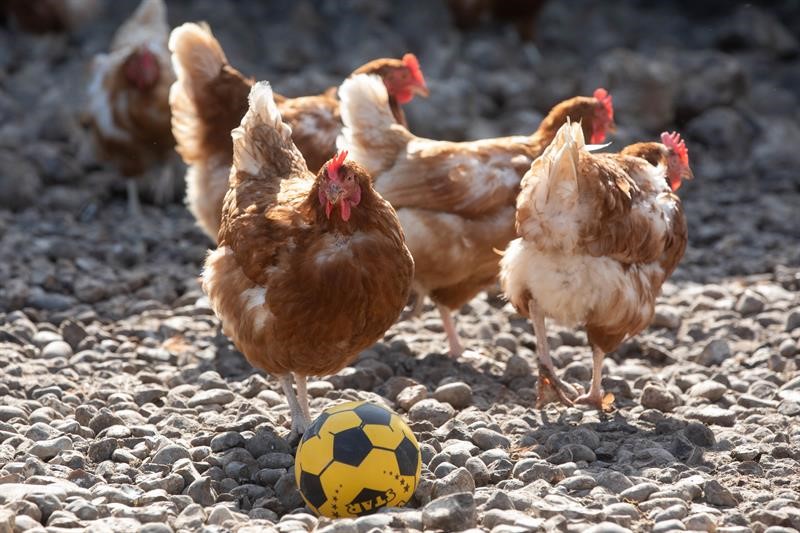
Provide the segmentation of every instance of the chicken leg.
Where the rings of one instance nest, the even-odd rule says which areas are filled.
[[[297,396],[298,402],[305,418],[308,422],[310,426],[311,419],[307,389],[307,377],[296,373],[294,374],[297,392]]]
[[[573,405],[574,398],[578,397],[578,392],[570,385],[566,384],[557,377],[551,356],[550,357],[545,325],[545,317],[533,298],[529,301],[529,317],[532,322],[537,341],[538,391],[537,408],[541,407],[551,401],[552,393],[555,393],[556,398],[562,403],[569,406]]]
[[[420,317],[423,311],[425,298],[425,294],[419,291],[412,289],[412,294],[414,298],[413,306],[410,314],[408,318]]]
[[[308,410],[305,382],[305,376],[298,381],[298,392],[304,397],[305,409],[300,403],[293,387],[293,378],[291,374],[285,374],[278,377],[280,383],[288,402],[292,421],[291,426],[291,433],[301,436],[310,425],[310,418],[307,414]],[[302,381],[302,386],[299,382]]]
[[[602,367],[605,354],[599,347],[592,345],[593,355],[593,366],[591,384],[588,393],[582,395],[575,399],[575,403],[581,403],[590,405],[595,407],[602,412],[604,408],[603,402],[604,396],[604,392],[601,385],[602,377]]]
[[[135,218],[141,218],[141,207],[139,199],[138,187],[135,178],[127,178],[127,196],[129,215]]]
[[[163,206],[168,204],[174,199],[176,186],[175,182],[177,178],[171,159],[165,162],[154,184],[153,191],[154,201],[156,205]]]
[[[461,356],[464,350],[459,337],[452,314],[449,308],[441,304],[437,304],[449,345],[449,352],[452,359]]]

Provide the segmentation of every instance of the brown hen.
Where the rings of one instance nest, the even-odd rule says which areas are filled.
[[[394,209],[372,188],[371,178],[360,165],[346,160],[344,151],[322,167],[316,177],[308,169],[303,156],[292,141],[290,128],[283,122],[269,85],[262,81],[251,88],[249,110],[233,133],[233,161],[229,190],[225,196],[218,248],[207,257],[202,284],[226,333],[251,364],[277,376],[289,401],[293,431],[302,433],[310,422],[306,385],[307,376],[333,374],[351,362],[359,352],[377,342],[396,319],[406,303],[413,275],[413,260],[404,243],[403,233]],[[292,389],[293,375],[297,386],[297,396]]]

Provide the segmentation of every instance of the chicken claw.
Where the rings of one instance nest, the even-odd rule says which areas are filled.
[[[549,403],[557,401],[567,406],[572,406],[578,399],[579,392],[572,386],[559,379],[555,374],[554,369],[548,367],[540,364],[538,370],[538,376],[537,397],[536,407],[540,408]]]

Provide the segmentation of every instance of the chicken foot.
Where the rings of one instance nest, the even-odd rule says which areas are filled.
[[[602,366],[605,354],[598,346],[592,346],[593,354],[593,366],[591,384],[588,393],[582,395],[575,399],[575,403],[587,404],[597,408],[598,410],[603,411],[604,407],[603,403],[604,397],[604,392],[601,385],[602,377]]]
[[[294,380],[292,374],[285,374],[277,377],[280,383],[289,405],[291,418],[291,433],[299,436],[303,434],[310,425],[310,419],[307,394],[306,389],[306,380],[305,376],[297,376],[297,384],[298,394],[296,394],[293,385]]]
[[[436,304],[442,320],[444,329],[446,334],[449,346],[449,352],[451,357],[456,358],[462,355],[464,349],[459,337],[452,314],[449,308],[441,304]]]
[[[549,352],[549,345],[547,339],[544,315],[539,308],[534,299],[531,299],[528,306],[529,314],[537,340],[538,391],[537,409],[554,400],[552,398],[554,394],[556,399],[565,405],[571,406],[579,393],[574,388],[557,377],[553,362]]]

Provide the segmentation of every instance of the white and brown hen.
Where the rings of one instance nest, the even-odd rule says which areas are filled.
[[[583,132],[578,124],[568,123],[561,127],[553,141],[525,175],[517,202],[516,227],[519,237],[509,245],[501,262],[501,282],[506,295],[520,313],[529,316],[536,334],[539,375],[539,406],[555,396],[563,403],[581,402],[604,408],[601,374],[603,358],[626,338],[637,334],[650,324],[662,285],[674,270],[683,256],[687,242],[687,227],[679,198],[674,194],[683,179],[692,177],[686,147],[677,134],[662,134],[662,143],[640,143],[627,147],[619,154],[592,154],[585,145]],[[549,351],[545,327],[546,316],[566,325],[584,325],[593,353],[593,373],[589,392],[582,395],[557,377]]]

